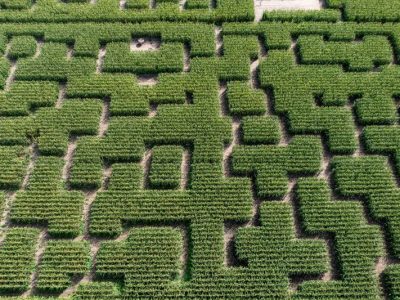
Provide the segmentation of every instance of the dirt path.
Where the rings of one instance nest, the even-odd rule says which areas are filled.
[[[255,12],[256,17],[256,21],[260,21],[264,12],[266,11],[281,10],[320,10],[322,7],[322,2],[319,0],[254,0]]]

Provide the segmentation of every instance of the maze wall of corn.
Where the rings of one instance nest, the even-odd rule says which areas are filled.
[[[300,300],[400,300],[400,0],[324,0],[308,6],[306,0],[170,0],[0,0],[0,299],[139,300],[257,300],[291,299]]]

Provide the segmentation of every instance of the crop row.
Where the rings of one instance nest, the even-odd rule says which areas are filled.
[[[159,20],[180,21],[203,21],[207,22],[220,21],[252,21],[254,18],[253,1],[217,0],[215,9],[209,10],[210,2],[206,0],[188,0],[183,10],[179,9],[178,1],[172,0],[157,0],[155,9],[151,9],[148,0],[128,0],[123,10],[119,10],[119,1],[109,0],[102,1],[93,6],[88,4],[86,0],[71,0],[67,2],[60,3],[53,1],[39,0],[35,2],[35,12],[28,10],[32,5],[32,0],[1,0],[0,5],[3,11],[0,16],[3,20],[16,20],[20,22],[26,22],[34,20],[57,22],[68,21],[155,21]],[[390,0],[379,1],[375,0],[371,1],[365,0],[360,1],[352,0],[329,0],[327,4],[327,8],[320,11],[298,11],[286,12],[278,11],[265,13],[262,20],[295,21],[336,21],[342,17],[348,21],[399,21],[398,6]],[[342,16],[339,11],[340,7],[344,7]]]
[[[0,163],[2,188],[18,189],[27,166],[27,154],[24,149],[30,138],[37,143],[40,156],[33,161],[34,166],[24,190],[17,191],[9,216],[13,225],[44,225],[50,238],[74,238],[82,234],[84,195],[76,189],[101,187],[90,209],[89,234],[94,237],[118,238],[101,244],[96,260],[95,281],[79,286],[74,296],[78,299],[205,299],[254,299],[261,298],[336,299],[340,297],[374,299],[380,292],[374,271],[376,259],[383,255],[382,235],[377,226],[367,225],[360,202],[332,201],[327,183],[313,179],[300,180],[296,192],[302,229],[311,235],[328,234],[334,245],[331,250],[338,263],[329,266],[327,245],[324,240],[296,236],[292,207],[286,203],[265,203],[254,209],[250,179],[233,176],[249,176],[255,179],[257,196],[262,199],[281,199],[287,192],[290,175],[315,176],[321,168],[322,150],[320,137],[296,136],[285,145],[278,144],[281,136],[278,117],[264,116],[267,110],[265,93],[248,85],[250,61],[260,57],[260,42],[256,34],[225,36],[221,57],[191,57],[190,72],[181,73],[183,57],[182,41],[187,42],[193,33],[178,34],[162,45],[160,51],[137,55],[128,52],[132,31],[121,31],[124,38],[112,40],[110,30],[103,71],[112,71],[116,74],[94,74],[95,60],[90,49],[85,57],[66,59],[67,43],[62,33],[59,41],[46,41],[40,56],[24,58],[24,51],[17,52],[17,80],[0,100],[1,123],[6,129],[1,131]],[[347,101],[358,97],[355,109],[357,117],[365,124],[387,124],[396,121],[396,109],[391,97],[396,93],[397,69],[385,68],[378,74],[349,73],[336,66],[295,65],[294,54],[285,50],[270,50],[268,57],[261,60],[261,86],[271,92],[274,109],[287,123],[292,134],[322,134],[327,136],[329,149],[335,154],[351,154],[356,148],[355,123]],[[373,220],[385,223],[390,251],[399,256],[398,189],[384,158],[372,156],[363,158],[339,157],[333,159],[334,184],[338,192],[350,198],[363,196]],[[89,272],[89,248],[86,242],[49,239],[38,267],[37,289],[39,293],[60,293],[76,279]],[[32,239],[16,237],[13,243],[13,234],[29,235],[30,229],[11,228],[0,248],[5,254],[5,278],[13,278],[10,269],[22,270],[16,285],[3,287],[5,293],[25,291],[33,268],[35,247],[39,231],[32,229]],[[223,149],[232,139],[231,119],[222,115],[218,95],[219,82],[227,80],[228,114],[243,117],[240,128],[244,145],[233,147],[231,177],[224,176],[222,167]],[[383,126],[367,127],[364,133],[367,150],[396,154],[394,127]],[[192,151],[188,189],[178,191],[183,148]],[[65,179],[63,158],[71,135],[78,136],[70,174]],[[161,73],[154,87],[140,87],[132,74],[155,71]],[[143,189],[144,169],[139,163],[147,149],[153,149],[148,178],[151,189]],[[385,283],[393,294],[398,293],[396,267],[384,273]],[[102,109],[106,109],[109,101],[110,109],[106,134],[97,137]],[[55,109],[58,89],[54,81],[67,81],[66,99]],[[170,224],[184,226],[187,231],[187,253],[182,253],[182,234]],[[290,292],[291,278],[306,275],[307,281],[300,284],[296,292]],[[384,127],[394,141],[380,141],[378,133]],[[338,273],[334,280],[319,280],[330,268]],[[328,43],[344,49],[351,47],[350,40]],[[143,33],[159,36],[160,28],[149,26]],[[339,48],[337,62],[354,62],[342,53]],[[224,232],[233,236],[233,250],[224,239]],[[156,106],[155,116],[148,117],[150,104]],[[103,178],[104,167],[111,169],[110,178]],[[195,56],[210,56],[205,47]],[[144,62],[153,63],[148,70],[139,65]],[[135,225],[125,240],[124,230]],[[24,251],[21,256],[28,260],[20,263],[19,251]],[[18,39],[12,34],[11,49]],[[386,37],[375,37],[387,45]],[[98,48],[99,34],[93,40]],[[241,227],[252,219],[251,226]],[[321,62],[330,62],[331,56]],[[162,59],[165,66],[155,60]]]
[[[90,263],[89,258],[89,245],[86,241],[80,242],[65,240],[49,240],[46,245],[44,253],[41,259],[40,265],[38,269],[38,276],[36,284],[37,290],[42,293],[60,293],[70,286],[72,277],[84,276],[89,270]]]
[[[324,181],[313,178],[299,180],[295,190],[298,201],[299,212],[301,220],[302,228],[307,234],[318,235],[324,234],[331,240],[333,249],[332,255],[337,263],[332,265],[332,271],[337,280],[328,282],[316,281],[309,281],[301,285],[294,299],[311,299],[317,297],[321,299],[337,299],[345,295],[350,298],[375,299],[379,291],[379,284],[375,275],[375,262],[383,253],[383,241],[379,227],[375,225],[368,225],[364,217],[362,204],[355,201],[333,201],[330,197],[330,189]]]
[[[351,43],[347,42],[324,42],[322,36],[303,36],[303,35],[298,38],[297,45],[301,63],[310,64],[344,64],[351,71],[371,71],[375,66],[386,65],[392,61],[393,51],[386,36],[367,36],[360,42],[355,42]]]
[[[15,76],[16,80],[38,80],[61,81],[66,81],[70,76],[88,75],[93,72],[96,68],[95,60],[93,59],[82,57],[78,57],[71,60],[67,60],[67,51],[68,49],[66,44],[49,42],[44,44],[41,50],[41,54],[37,59],[33,57],[22,59],[19,61],[17,70]]]
[[[149,177],[149,183],[151,187],[156,188],[169,188],[174,189],[179,187],[181,175],[182,147],[176,146],[160,146],[152,148],[152,154]]]
[[[23,57],[33,56],[35,54],[37,46],[36,41],[36,39],[32,36],[27,35],[29,36],[17,36],[13,37],[8,55],[11,59],[17,59]]]
[[[124,22],[163,21],[174,21],[178,22],[191,21],[211,22],[218,21],[252,21],[254,18],[253,1],[249,0],[244,0],[239,2],[235,0],[218,0],[215,8],[210,9],[210,2],[207,0],[188,0],[184,10],[179,9],[178,0],[157,0],[155,8],[150,9],[150,3],[145,1],[129,0],[125,5],[124,9],[120,9],[119,1],[111,0],[104,0],[94,4],[90,4],[85,0],[71,0],[64,2],[41,0],[35,1],[34,10],[29,9],[32,5],[31,0],[1,0],[0,4],[2,11],[0,15],[0,20],[5,21],[13,20],[19,22],[43,21],[50,22],[77,22],[82,21],[111,22],[120,21]]]
[[[180,233],[177,229],[169,228],[150,228],[133,229],[127,239],[122,242],[107,242],[103,243],[98,253],[96,260],[96,274],[103,278],[124,278],[124,296],[136,299],[152,297],[156,295],[160,298],[170,295],[174,295],[177,291],[174,282],[179,277],[180,262],[179,258],[182,252],[182,238]]]
[[[36,229],[14,228],[13,229],[9,229],[3,242],[0,249],[0,256],[1,260],[0,269],[0,293],[22,292],[28,289],[31,273],[35,265],[34,257],[36,249],[36,242],[40,231]]]
[[[113,42],[125,42],[129,43],[133,37],[149,37],[158,38],[164,43],[187,43],[191,45],[191,56],[208,56],[213,55],[215,50],[214,37],[214,29],[212,25],[205,24],[187,23],[184,25],[177,23],[163,22],[146,22],[141,24],[129,23],[125,24],[119,23],[106,23],[101,26],[94,23],[89,23],[82,26],[76,23],[60,24],[43,23],[33,24],[10,24],[6,23],[0,25],[0,48],[2,52],[6,52],[7,43],[10,43],[10,50],[11,58],[28,57],[32,57],[35,53],[38,39],[47,42],[62,43],[70,45],[74,45],[74,56],[89,56],[94,58],[98,56],[99,46]],[[60,52],[65,55],[66,49]]]
[[[81,231],[82,206],[84,198],[80,192],[74,191],[66,191],[62,177],[62,170],[65,162],[60,158],[54,157],[40,157],[35,161],[35,166],[30,177],[25,190],[17,192],[10,214],[11,221],[20,224],[36,224],[48,226],[48,231],[50,235],[57,236],[76,237]]]
[[[281,137],[278,118],[275,116],[268,117],[258,116],[247,116],[242,119],[241,131],[243,139],[243,144],[277,144]]]
[[[355,111],[357,122],[364,125],[377,124],[390,124],[396,122],[396,109],[392,99],[397,92],[392,84],[396,81],[400,74],[396,68],[384,68],[382,72],[370,73],[356,73],[344,72],[337,66],[295,65],[289,52],[283,51],[271,51],[268,59],[261,64],[261,84],[273,90],[276,113],[286,113],[290,129],[294,133],[322,133],[327,135],[330,150],[336,153],[351,153],[355,148],[354,134],[355,128],[351,110],[342,106],[348,103],[350,99],[355,99]]]
[[[112,167],[112,173],[107,190],[98,194],[91,211],[90,233],[94,235],[105,236],[115,236],[122,232],[122,220],[136,222],[170,222],[178,220],[188,220],[192,218],[196,218],[202,214],[212,214],[205,219],[212,220],[213,213],[221,214],[233,219],[244,219],[249,216],[251,209],[251,200],[249,184],[246,179],[224,180],[221,176],[221,164],[195,163],[191,165],[191,179],[187,191],[171,190],[157,190],[151,189],[145,190],[141,189],[143,178],[143,170],[136,164],[121,165],[116,163]]]
[[[251,88],[247,82],[239,81],[229,81],[227,88],[227,99],[229,106],[229,111],[231,114],[240,116],[247,115],[263,115],[266,111],[266,98],[264,93],[260,90],[256,90]]]
[[[78,242],[66,240],[50,240],[44,243],[42,250],[43,254],[40,261],[39,267],[35,267],[35,253],[39,250],[38,245],[40,233],[38,229],[20,227],[18,228],[11,228],[6,232],[4,240],[0,249],[0,255],[2,263],[0,267],[0,294],[7,294],[20,293],[28,290],[32,274],[36,269],[38,273],[36,284],[36,288],[39,293],[59,293],[66,289],[71,283],[73,276],[82,276],[88,272],[90,263],[89,258],[89,247],[87,242]]]
[[[0,169],[2,170],[0,173],[0,189],[17,189],[20,187],[23,178],[25,174],[26,168],[28,164],[28,154],[25,148],[21,146],[2,146],[0,149]]]
[[[240,175],[251,174],[255,174],[257,193],[261,198],[272,197],[276,197],[281,198],[286,193],[288,184],[288,174],[315,174],[320,168],[320,164],[322,152],[320,140],[317,138],[311,137],[295,136],[287,147],[283,147],[276,145],[261,145],[249,146],[247,145],[235,147],[232,154],[232,169],[234,173]]]
[[[391,171],[388,167],[386,159],[380,156],[368,156],[363,158],[353,159],[346,157],[338,157],[333,160],[334,179],[337,185],[338,192],[347,197],[362,196],[365,200],[368,207],[370,216],[375,220],[385,222],[390,243],[389,247],[392,254],[397,256],[400,252],[400,232],[397,225],[400,219],[397,212],[398,200],[400,195]]]
[[[183,71],[183,54],[184,50],[182,44],[177,44],[167,43],[162,45],[158,51],[154,51],[131,53],[129,49],[129,44],[125,43],[111,43],[107,45],[107,52],[104,63],[103,72],[132,72],[138,74],[178,72]]]

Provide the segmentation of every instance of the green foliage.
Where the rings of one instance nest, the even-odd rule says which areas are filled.
[[[66,100],[63,104],[62,108],[58,109],[54,108],[43,108],[38,110],[35,115],[35,123],[39,131],[38,144],[40,152],[45,155],[61,155],[65,154],[70,135],[96,135],[98,130],[102,108],[101,102],[98,100],[84,99],[86,100]]]
[[[296,239],[293,226],[293,218],[290,205],[282,203],[264,203],[260,210],[261,219],[260,217],[261,227],[239,228],[236,239],[239,258],[248,258],[249,268],[254,270],[255,274],[261,272],[265,272],[267,278],[264,282],[266,293],[269,299],[283,299],[288,297],[289,282],[288,277],[296,274],[308,275],[323,274],[327,269],[328,259],[326,255],[326,246],[323,241],[302,239]],[[268,285],[268,281],[280,283],[273,285]]]
[[[90,4],[88,0],[68,0],[63,1],[41,0],[35,2],[34,11],[29,9],[33,2],[30,0],[0,0],[0,7],[5,11],[0,14],[0,19],[9,21],[10,16],[14,22],[18,22],[45,21],[66,23],[73,21],[85,21],[89,20],[99,22],[105,21],[124,22],[162,21],[164,20],[177,22],[194,21],[207,22],[212,23],[216,21],[220,22],[225,21],[252,21],[254,18],[253,0],[218,0],[216,8],[210,9],[208,0],[189,0],[186,8],[180,11],[178,1],[172,0],[157,0],[155,9],[150,9],[150,5],[144,6],[145,2],[141,0],[129,0],[125,9],[120,9],[118,2],[109,0],[101,1],[95,5]]]
[[[265,12],[262,18],[263,21],[281,21],[300,22],[306,21],[313,22],[336,22],[340,19],[341,15],[339,10],[335,9],[322,9],[324,10],[310,11],[304,10],[292,11],[280,10]]]
[[[30,7],[32,3],[32,0],[0,0],[0,6],[1,8],[12,9],[25,9]]]
[[[394,157],[395,168],[399,174],[400,168],[400,150],[399,146],[400,132],[398,126],[368,126],[364,129],[362,138],[365,145],[366,149],[369,153],[386,155],[390,155]]]
[[[210,1],[206,0],[188,0],[185,7],[187,9],[207,9],[209,7],[210,3]]]
[[[363,95],[362,99],[357,99],[355,106],[357,116],[359,121],[364,124],[379,124],[392,123],[395,118],[395,109],[392,101],[385,96],[391,94],[390,87],[387,91],[378,88],[384,78],[390,78],[391,69],[386,69],[380,73],[367,75],[363,74],[344,72],[335,66],[322,67],[315,65],[308,66],[295,64],[290,53],[285,51],[270,51],[269,58],[262,63],[261,70],[261,81],[262,85],[273,87],[275,102],[275,108],[278,113],[286,113],[292,133],[323,133],[327,136],[329,148],[333,153],[351,153],[355,150],[354,129],[354,122],[352,118],[351,111],[343,107],[336,107],[345,104],[351,95]],[[321,106],[316,105],[317,99],[321,102]]]
[[[76,242],[65,240],[50,240],[47,244],[39,266],[37,283],[36,287],[40,292],[53,293],[59,293],[66,289],[71,283],[73,276],[81,275],[81,277],[89,271],[89,245],[86,241],[82,242]]]
[[[8,53],[8,57],[12,59],[17,59],[19,58],[32,56],[35,54],[36,48],[36,41],[34,37],[30,36],[14,36],[11,41],[11,44],[10,49]]]
[[[233,115],[243,116],[246,115],[261,115],[265,113],[266,109],[266,95],[262,91],[253,89],[250,87],[248,83],[239,81],[229,81],[227,88],[227,98],[229,106],[229,112]]]
[[[252,116],[243,118],[241,128],[243,136],[243,142],[246,144],[277,144],[279,141],[281,136],[280,132],[279,121],[278,117]]]
[[[298,46],[301,63],[310,64],[344,64],[351,71],[370,71],[374,66],[385,65],[389,64],[392,60],[393,51],[387,38],[382,36],[366,36],[361,42],[340,42],[332,41],[324,42],[322,36],[309,36],[300,36],[298,40]]]
[[[32,130],[32,119],[29,117],[9,117],[5,118],[0,116],[0,127],[3,129],[0,132],[0,143],[3,145],[25,145],[29,143],[29,139],[35,135],[35,130]]]
[[[128,9],[145,9],[149,7],[150,3],[148,0],[127,0],[125,6]]]
[[[0,188],[8,190],[9,189],[18,189],[22,182],[26,169],[28,161],[27,155],[27,151],[21,146],[4,146],[0,148],[0,170],[1,168],[0,177]]]
[[[68,49],[66,44],[59,43],[47,42],[42,46],[41,53],[37,58],[31,58],[21,59],[20,61],[15,75],[17,80],[38,80],[61,81],[67,81],[70,76],[88,75],[95,70],[95,60],[83,57],[78,57],[71,59],[67,59],[67,51]]]
[[[246,80],[250,78],[249,64],[251,59],[254,60],[258,57],[260,46],[258,39],[254,36],[226,36],[223,40],[223,56],[219,62],[220,79],[227,80]]]
[[[400,170],[397,104],[400,75],[397,64],[400,52],[400,28],[397,23],[351,22],[360,20],[379,21],[397,20],[398,12],[382,13],[389,6],[385,0],[374,11],[366,1],[328,0],[326,9],[314,12],[265,12],[262,22],[254,23],[254,0],[189,0],[181,10],[178,0],[157,0],[152,8],[149,1],[128,1],[123,8],[116,0],[73,1],[41,0],[26,2],[0,0],[0,87],[0,201],[2,233],[0,248],[0,289],[4,299],[20,299],[34,280],[33,299],[41,300],[68,294],[68,299],[244,299],[378,299],[384,286],[388,299],[398,299],[400,282],[396,265],[388,266],[380,279],[378,260],[387,255],[390,263],[399,259],[400,245],[399,188],[395,180]],[[130,44],[136,38],[160,39],[160,48],[150,51],[131,51]],[[238,123],[240,136],[234,139],[232,130]],[[153,76],[155,84],[145,85],[144,78]],[[189,179],[181,188],[182,170]],[[39,237],[38,225],[42,229],[43,241]]]
[[[400,257],[400,233],[398,225],[399,224],[398,201],[400,196],[400,192],[396,185],[391,171],[388,166],[386,159],[381,156],[368,156],[363,158],[342,157],[338,157],[333,160],[334,179],[337,186],[338,192],[347,197],[356,196],[363,196],[366,202],[370,216],[375,220],[384,223],[387,230],[390,254]]]
[[[400,7],[398,2],[394,1],[387,0],[381,1],[374,0],[370,1],[366,0],[362,0],[358,1],[354,0],[341,0],[346,8],[346,15],[349,20],[362,21],[399,21],[400,17],[399,12]]]
[[[175,189],[179,187],[181,175],[181,167],[182,155],[183,151],[182,147],[176,146],[159,146],[152,149],[152,153],[151,164],[150,169],[149,180],[150,187],[154,188],[169,189]]]
[[[174,44],[170,43],[162,44],[159,50],[147,51],[140,51],[136,52],[130,51],[128,43],[111,43],[107,45],[107,53],[105,58],[103,71],[108,72],[132,72],[138,74],[158,73],[165,72],[177,72],[183,70],[183,48],[181,44]]]
[[[232,156],[232,167],[234,173],[243,175],[250,174],[255,174],[257,194],[262,198],[271,197],[283,197],[287,190],[288,184],[288,174],[310,175],[314,174],[319,170],[322,151],[320,142],[317,138],[297,136],[293,138],[290,144],[286,147],[274,145],[239,146],[234,148]]]
[[[10,62],[5,57],[1,57],[0,60],[0,87],[4,89],[8,75],[10,67]]]
[[[30,228],[13,228],[8,230],[0,248],[0,258],[2,263],[0,265],[0,293],[21,293],[27,289],[30,281],[30,277],[35,265],[35,250],[39,234],[39,230]]]
[[[217,7],[216,11],[215,16],[218,21],[248,21],[246,20],[254,21],[254,6],[253,8],[254,3],[252,1],[234,0],[217,0]]]
[[[75,296],[74,294],[74,299],[111,299],[109,298],[118,299],[119,291],[115,284],[108,282],[92,282],[79,285],[77,291]]]
[[[48,233],[53,236],[60,237],[76,237],[81,231],[81,222],[83,200],[83,196],[80,192],[72,191],[65,191],[64,184],[61,176],[64,163],[62,159],[55,157],[40,157],[36,160],[34,169],[28,183],[27,190],[17,192],[16,198],[11,209],[11,220],[19,224],[40,224],[48,226]]]
[[[393,266],[388,266],[384,272],[382,278],[383,283],[388,294],[388,299],[393,300],[399,299],[400,295],[400,289],[399,291],[400,285],[399,286],[400,280],[400,271],[397,265],[391,265]]]
[[[54,83],[45,81],[40,82],[32,81],[18,81],[13,83],[11,89],[5,93],[0,93],[0,115],[11,116],[16,116],[27,115],[31,112],[41,107],[53,106],[57,100],[58,94],[58,85]]]
[[[168,298],[175,294],[176,290],[176,283],[173,282],[179,279],[180,257],[182,250],[182,237],[179,230],[166,227],[151,228],[153,227],[144,227],[132,230],[126,240],[119,242],[105,242],[101,244],[96,260],[97,262],[96,273],[103,278],[119,278],[123,277],[125,297],[140,299],[156,297],[164,297]]]
[[[77,146],[75,150],[73,160],[73,164],[71,168],[70,173],[69,183],[71,187],[79,189],[90,188],[94,189],[100,187],[101,185],[103,165],[100,155],[94,155],[99,153],[99,145],[98,141],[89,137],[80,137],[77,141]]]
[[[379,285],[375,273],[375,262],[383,253],[383,240],[381,236],[379,227],[375,225],[369,225],[364,218],[362,204],[352,201],[333,201],[330,197],[330,190],[324,181],[313,178],[299,180],[296,190],[296,197],[299,202],[299,210],[305,232],[313,235],[324,233],[333,236],[333,254],[337,262],[335,267],[338,273],[336,280],[326,282],[318,281],[308,281],[300,285],[299,293],[295,295],[294,299],[309,299],[317,295],[319,299],[337,299],[345,295],[351,298],[375,299],[379,291]]]
[[[73,98],[111,98],[110,111],[110,115],[144,115],[148,114],[149,108],[149,104],[147,99],[145,90],[139,87],[136,79],[131,75],[123,75],[117,74],[113,76],[109,74],[105,74],[100,76],[94,75],[87,77],[73,77],[69,82],[67,90],[67,96]]]

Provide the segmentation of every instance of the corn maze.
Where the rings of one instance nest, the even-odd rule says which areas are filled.
[[[396,0],[324,0],[319,10],[266,10],[257,21],[254,0],[0,0],[0,299],[95,299],[181,300],[192,299],[251,299],[400,300],[400,2]]]

